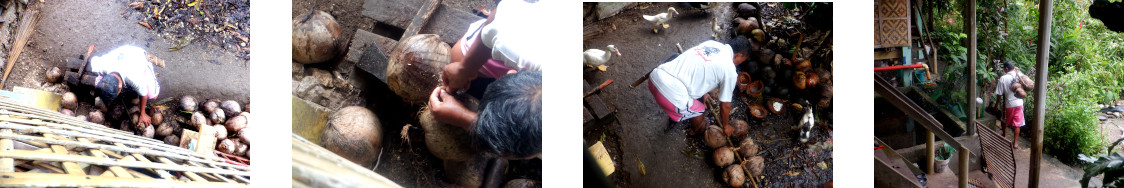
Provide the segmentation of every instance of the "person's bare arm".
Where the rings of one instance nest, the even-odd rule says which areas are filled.
[[[143,127],[151,125],[151,121],[145,110],[146,110],[148,97],[146,96],[139,96],[141,97],[139,105],[140,120],[137,123]]]
[[[723,125],[724,130],[726,133],[726,135],[733,135],[734,130],[733,128],[729,123],[731,104],[731,102],[721,102],[721,106],[720,108],[721,114],[721,118],[718,120],[721,125]]]
[[[449,91],[453,91],[461,89],[467,89],[470,81],[476,78],[478,71],[489,58],[491,53],[491,49],[483,44],[483,40],[481,37],[483,28],[492,22],[496,11],[492,11],[491,15],[487,19],[475,32],[474,38],[476,38],[467,50],[463,62],[453,62],[445,66],[443,74],[444,76],[445,85]]]

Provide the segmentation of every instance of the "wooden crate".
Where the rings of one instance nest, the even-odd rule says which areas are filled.
[[[245,187],[249,183],[250,173],[249,167],[234,165],[219,157],[201,154],[145,137],[87,122],[49,110],[31,107],[7,100],[0,99],[0,187],[163,187],[170,186]]]

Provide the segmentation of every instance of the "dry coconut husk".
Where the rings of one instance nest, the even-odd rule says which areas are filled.
[[[225,126],[228,132],[233,133],[235,133],[247,127],[248,127],[248,118],[245,116],[240,115],[229,119],[225,122]]]
[[[734,133],[732,136],[736,138],[740,138],[747,134],[748,132],[749,126],[747,122],[743,120],[734,120],[731,124],[731,125],[734,129]]]
[[[724,167],[734,163],[735,156],[733,151],[728,147],[722,147],[715,150],[713,155],[714,159],[714,164],[719,167]]]
[[[242,112],[243,112],[242,108],[237,101],[229,100],[225,100],[227,101],[223,101],[220,105],[220,107],[225,113],[225,117],[233,117],[238,115]]]
[[[63,108],[72,110],[76,108],[78,104],[78,102],[75,94],[71,92],[67,92],[62,95],[62,96],[60,100],[60,104]]]
[[[481,156],[472,158],[463,161],[445,160],[443,162],[446,177],[453,183],[462,187],[480,187],[483,183],[485,174],[489,159]]]
[[[764,163],[764,158],[761,156],[755,156],[751,158],[742,163],[749,163],[747,164],[743,164],[747,166],[749,173],[753,176],[759,176],[762,174],[764,166],[763,161]]]
[[[349,160],[362,166],[372,165],[380,151],[383,134],[381,124],[375,114],[366,108],[359,106],[348,106],[341,109],[332,114],[322,137],[322,142],[325,148]]]
[[[746,180],[745,172],[740,165],[731,165],[726,167],[723,174],[722,173],[722,178],[726,183],[732,187],[742,187]]]
[[[759,105],[749,105],[747,110],[749,111],[751,115],[757,118],[765,118],[768,114],[769,113],[767,109],[766,108]]]
[[[63,73],[60,68],[56,67],[53,67],[47,71],[46,76],[48,82],[51,83],[56,83],[62,80]]]
[[[182,111],[193,112],[197,110],[197,104],[198,104],[196,100],[193,96],[188,95],[184,95],[180,100],[180,106]]]
[[[332,15],[323,11],[312,11],[307,14],[304,14],[294,18],[292,22],[292,46],[292,56],[293,60],[299,63],[306,64],[321,63],[332,59],[343,52],[344,45],[341,43],[345,43],[339,25]]]
[[[164,143],[169,145],[178,146],[179,144],[179,137],[175,135],[171,135],[164,137]]]
[[[704,140],[706,145],[710,148],[717,148],[722,147],[726,145],[726,136],[723,129],[716,125],[711,125],[707,127],[704,133]]]
[[[197,129],[203,126],[209,125],[209,122],[203,112],[198,112],[198,111],[193,113],[190,119],[189,125],[193,128]]]
[[[224,125],[219,124],[215,124],[214,127],[215,137],[218,139],[226,139],[228,136],[229,135],[227,130]]]
[[[467,131],[462,128],[437,121],[428,108],[423,108],[418,116],[420,126],[425,132],[425,143],[430,152],[437,157],[444,160],[462,161],[472,159],[478,152],[475,148],[471,146],[471,141]],[[468,95],[454,95],[455,99],[461,102],[465,107],[471,111],[476,111],[479,105],[479,101]]]
[[[392,53],[387,68],[386,78],[388,87],[407,102],[411,104],[420,104],[426,102],[435,87],[437,87],[440,80],[439,76],[442,72],[444,66],[450,63],[450,49],[449,45],[441,41],[438,35],[430,34],[419,34],[401,40]]]
[[[759,148],[753,139],[747,137],[742,140],[738,146],[737,150],[741,157],[746,158],[756,156],[757,151],[758,153]]]

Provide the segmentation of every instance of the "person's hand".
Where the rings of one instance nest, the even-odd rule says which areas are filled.
[[[468,68],[464,67],[465,63],[461,62],[454,62],[447,65],[443,68],[443,83],[448,91],[454,91],[462,89],[468,89],[470,81],[476,78],[478,73],[477,70],[469,70]]]
[[[146,127],[150,125],[151,125],[151,120],[149,116],[145,113],[144,112],[140,112],[139,118],[139,122],[137,122],[137,127]]]
[[[732,126],[727,123],[725,123],[724,125],[723,123],[723,128],[725,135],[733,136],[735,130],[734,129]]]
[[[470,111],[448,93],[440,87],[435,88],[430,97],[428,108],[436,120],[442,122],[462,127],[467,129],[476,115],[474,112]]]

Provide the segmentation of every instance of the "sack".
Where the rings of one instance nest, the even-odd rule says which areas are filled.
[[[1017,81],[1018,82],[1012,82],[1012,83],[1009,89],[1012,91],[1014,96],[1020,99],[1025,99],[1027,95],[1026,89],[1025,91],[1024,88],[1021,83]]]
[[[1034,81],[1029,78],[1031,77],[1021,74],[1021,70],[1016,72],[1016,77],[1014,81],[1009,88],[1017,98],[1021,99],[1025,99],[1029,91],[1034,91]]]
[[[1033,91],[1035,86],[1035,84],[1034,82],[1029,76],[1025,75],[1021,75],[1017,81],[1021,84],[1025,91]]]

